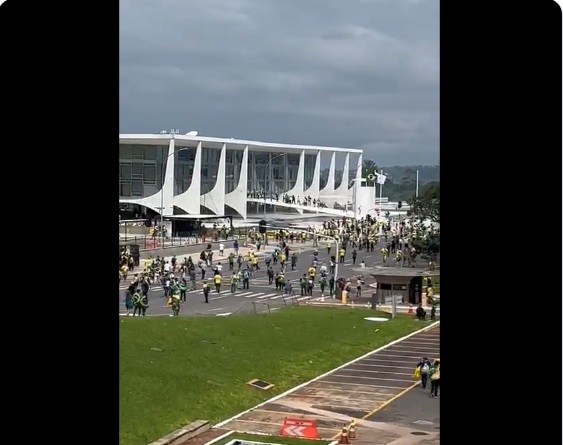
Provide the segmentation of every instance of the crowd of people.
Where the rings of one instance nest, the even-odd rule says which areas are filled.
[[[282,198],[282,202],[288,204],[294,204],[302,206],[310,206],[318,208],[328,208],[327,204],[319,198],[313,198],[310,196],[299,197],[292,194],[269,193],[269,194],[262,190],[251,190],[247,192],[247,198],[258,199],[262,199],[271,201],[276,202],[280,202],[280,197]]]
[[[288,295],[312,296],[315,288],[320,289],[321,296],[334,297],[337,288],[347,291],[350,297],[356,289],[355,296],[360,297],[363,283],[363,275],[347,278],[335,276],[336,263],[343,263],[348,255],[355,265],[359,251],[373,252],[379,242],[384,242],[381,252],[384,265],[394,261],[396,266],[415,267],[418,252],[412,244],[412,237],[425,235],[418,227],[411,227],[407,221],[392,223],[385,219],[368,217],[355,220],[348,218],[334,218],[317,227],[309,227],[307,232],[288,229],[274,231],[275,244],[273,252],[264,255],[261,262],[257,255],[263,245],[268,243],[268,237],[255,230],[249,231],[249,241],[256,246],[256,253],[252,247],[245,256],[239,250],[239,241],[233,241],[233,251],[225,256],[225,243],[219,243],[219,259],[215,258],[210,244],[194,261],[190,255],[180,260],[174,256],[168,261],[158,257],[146,261],[143,273],[135,274],[127,293],[130,297],[126,302],[127,309],[142,315],[148,306],[148,291],[154,283],[162,285],[163,295],[173,309],[174,315],[178,315],[180,306],[186,299],[186,292],[196,290],[198,278],[202,281],[202,291],[205,301],[209,302],[209,292],[224,292],[224,281],[227,280],[229,292],[250,289],[252,276],[264,267],[268,281],[275,289]],[[308,271],[294,283],[286,275],[287,268],[296,269],[298,258],[290,246],[296,243],[304,243],[307,239],[312,240],[314,249],[311,264],[304,265]],[[133,256],[125,248],[120,251],[120,282],[127,279],[129,270],[133,269]],[[318,248],[324,248],[330,260],[325,262],[319,260]],[[359,268],[366,267],[365,262],[360,261]]]

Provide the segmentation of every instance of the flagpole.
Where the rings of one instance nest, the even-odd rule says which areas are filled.
[[[417,169],[416,174],[416,198],[418,198],[419,194],[419,172]]]
[[[379,202],[379,212],[381,218],[382,210],[382,189],[383,185],[380,181],[380,185]],[[380,174],[383,175],[383,171],[381,170]]]

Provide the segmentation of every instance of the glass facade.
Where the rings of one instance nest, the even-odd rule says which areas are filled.
[[[120,197],[128,198],[148,196],[158,192],[162,186],[162,165],[168,154],[168,146],[130,145],[120,144],[119,155],[119,180],[120,184],[119,191]]]
[[[248,179],[248,190],[266,191],[266,193],[282,193],[289,190],[296,185],[300,156],[299,154],[264,153],[256,152],[249,152]]]
[[[315,167],[317,156],[316,154],[305,154],[304,177],[305,186],[305,190],[311,186],[313,181]]]
[[[119,197],[124,198],[140,198],[156,194],[162,189],[163,177],[169,149],[168,144],[160,146],[152,145],[138,145],[120,144],[119,153]],[[300,154],[269,153],[248,150],[248,190],[264,190],[268,193],[282,193],[289,190],[295,186],[299,167]],[[176,146],[174,165],[174,196],[181,194],[189,189],[193,176],[197,148]],[[217,179],[221,149],[202,146],[201,171],[201,196],[211,191],[216,183]],[[238,185],[244,151],[239,148],[230,150],[227,145],[225,170],[226,193],[232,192]],[[306,154],[304,170],[305,188],[310,187],[313,182],[316,154]]]

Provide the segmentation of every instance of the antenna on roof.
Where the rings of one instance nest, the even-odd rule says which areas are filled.
[[[192,130],[188,132],[185,134],[188,136],[198,136],[198,131]]]

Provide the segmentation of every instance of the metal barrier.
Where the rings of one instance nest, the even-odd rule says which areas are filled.
[[[196,235],[192,235],[162,238],[158,236],[154,237],[149,235],[137,235],[120,237],[120,244],[135,244],[139,245],[140,250],[150,250],[174,247],[178,247],[208,243],[213,242],[241,240],[241,242],[246,241],[249,231],[246,226],[241,228],[234,228],[225,238],[223,233],[219,230],[207,229],[201,232]]]

